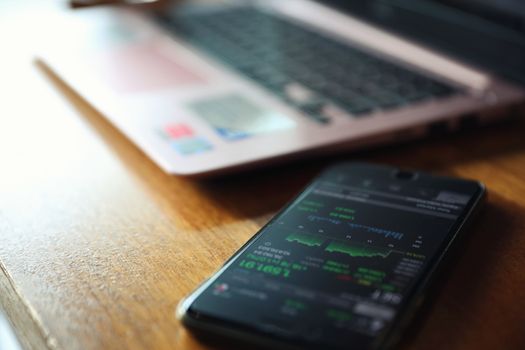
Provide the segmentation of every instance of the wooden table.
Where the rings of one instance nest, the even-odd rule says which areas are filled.
[[[9,0],[0,5],[0,34],[2,45],[0,80],[0,303],[16,328],[20,340],[26,348],[73,349],[202,349],[207,347],[184,330],[174,316],[174,310],[179,300],[215,269],[324,166],[334,161],[353,159],[381,162],[447,174],[480,179],[487,184],[489,191],[488,205],[472,230],[463,252],[435,293],[432,301],[404,341],[402,349],[525,349],[525,122],[518,121],[447,137],[334,157],[300,162],[290,165],[206,181],[197,181],[166,175],[95,111],[35,63],[30,50],[39,40],[39,25],[58,5],[37,2],[23,5]]]

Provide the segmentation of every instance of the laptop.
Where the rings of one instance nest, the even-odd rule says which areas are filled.
[[[172,174],[191,176],[211,175],[304,157],[423,137],[433,132],[452,131],[502,118],[504,110],[520,104],[525,96],[525,5],[519,1],[456,0],[371,0],[365,1],[321,0],[218,0],[213,2],[192,1],[157,12],[126,8],[104,8],[76,11],[59,27],[60,45],[48,46],[40,54],[43,62],[123,133],[165,171]]]

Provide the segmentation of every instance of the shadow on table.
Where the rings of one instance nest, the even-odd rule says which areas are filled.
[[[314,159],[294,161],[288,164],[199,181],[198,185],[207,196],[219,205],[249,217],[275,211],[282,207],[324,168],[338,161],[362,161],[383,163],[398,167],[417,169],[438,173],[447,174],[447,170],[457,164],[465,164],[482,160],[488,161],[503,154],[519,152],[525,150],[525,122],[518,120],[508,120],[491,126],[449,135],[395,145],[378,147],[351,153],[318,157]],[[253,198],[261,198],[255,202]]]

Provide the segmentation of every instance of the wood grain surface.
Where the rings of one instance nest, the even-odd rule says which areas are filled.
[[[200,181],[166,175],[94,110],[33,60],[31,49],[39,39],[38,24],[63,4],[7,1],[0,4],[0,35],[3,45],[0,71],[0,304],[14,325],[24,347],[39,349],[225,349],[224,345],[203,343],[184,330],[173,315],[177,303],[211,273],[325,166],[339,160],[363,160],[421,169],[437,173],[478,179],[486,183],[489,193],[488,203],[472,229],[461,253],[433,294],[430,301],[402,341],[401,349],[525,349],[525,123],[521,118],[492,127],[434,139],[331,157],[319,158],[232,176]]]

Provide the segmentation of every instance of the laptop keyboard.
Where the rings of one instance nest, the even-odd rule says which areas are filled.
[[[357,117],[368,116],[372,111],[392,109],[408,104],[447,96],[457,92],[454,88],[385,60],[303,26],[264,11],[251,7],[234,7],[211,12],[178,13],[159,17],[160,22],[167,28],[236,71],[249,78],[285,102],[300,110],[316,122],[328,124],[334,112]]]

